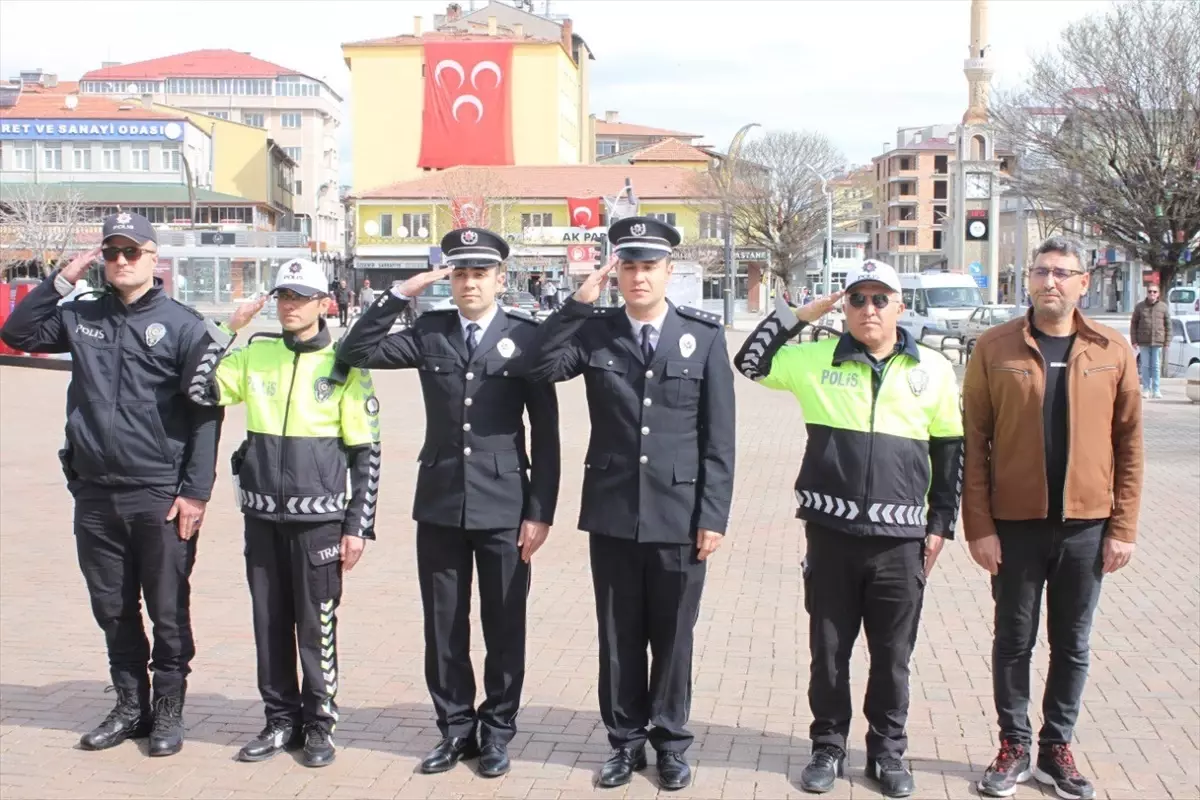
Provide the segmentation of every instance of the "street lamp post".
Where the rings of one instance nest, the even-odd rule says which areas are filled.
[[[736,268],[734,253],[733,211],[730,197],[735,178],[734,172],[736,161],[746,135],[753,127],[758,127],[757,122],[743,126],[733,137],[726,158],[718,171],[717,179],[722,198],[722,214],[724,221],[724,244],[725,280],[723,312],[725,328],[731,329],[734,321],[734,295],[736,284]]]
[[[814,167],[806,163],[805,166],[821,181],[821,189],[826,201],[826,229],[822,279],[822,294],[827,295],[832,294],[831,283],[831,269],[833,238],[832,227],[833,212],[832,207],[832,194],[828,189],[826,177],[820,174]]]

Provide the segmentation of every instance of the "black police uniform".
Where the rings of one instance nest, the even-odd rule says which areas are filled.
[[[198,534],[185,541],[179,537],[176,523],[165,520],[176,496],[208,501],[213,487],[222,410],[195,408],[182,392],[181,378],[189,350],[204,337],[205,324],[200,314],[168,297],[157,278],[149,291],[127,306],[111,288],[59,305],[73,287],[54,272],[17,305],[0,335],[7,344],[24,352],[72,354],[72,379],[67,390],[66,444],[59,455],[75,504],[74,525],[79,561],[89,591],[93,613],[106,638],[112,681],[118,695],[117,707],[105,724],[107,735],[84,736],[84,748],[97,749],[118,744],[130,735],[146,735],[151,709],[147,662],[153,674],[154,707],[160,726],[173,723],[178,734],[189,666],[194,653],[189,604],[189,579],[196,555]],[[119,214],[105,220],[103,238],[122,236],[142,244],[155,241],[153,226],[139,215]],[[161,727],[155,728],[151,754],[171,754],[179,742],[158,743]],[[153,626],[153,648],[144,633],[140,604],[143,597]]]
[[[464,334],[465,319],[455,310],[424,312],[410,328],[388,336],[392,324],[411,301],[385,290],[340,342],[339,356],[349,364],[377,369],[418,368],[427,420],[413,509],[417,527],[417,553],[426,638],[425,673],[441,732],[447,740],[473,740],[478,725],[481,744],[505,746],[514,734],[525,669],[526,602],[530,579],[530,566],[521,560],[517,544],[522,520],[552,524],[557,498],[560,470],[557,399],[553,385],[522,380],[515,366],[531,342],[537,326],[532,317],[515,309],[498,309],[473,348]],[[467,228],[450,232],[441,242],[448,263],[457,267],[496,267],[509,253],[504,240],[484,229]],[[475,681],[469,654],[469,622],[472,558],[479,573],[482,627],[487,649],[484,672],[485,702],[475,709]],[[527,454],[522,413],[529,410],[532,462]]]
[[[733,379],[723,330],[716,315],[670,303],[654,351],[646,354],[624,309],[595,307],[570,299],[540,326],[527,364],[529,380],[563,381],[584,375],[591,423],[579,527],[588,532],[599,629],[600,662],[599,695],[601,710],[612,747],[638,750],[648,739],[657,751],[682,754],[694,739],[685,727],[690,711],[692,643],[706,567],[697,557],[697,528],[724,534],[728,522],[734,476],[735,408]],[[651,219],[634,217],[613,224],[608,234],[618,256],[632,260],[656,260],[667,256],[680,239],[675,229]],[[654,661],[648,666],[647,643]]]

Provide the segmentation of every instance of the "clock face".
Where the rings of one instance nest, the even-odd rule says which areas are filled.
[[[990,175],[978,173],[971,173],[966,176],[966,196],[970,199],[979,199],[988,198],[990,191]]]
[[[985,223],[979,220],[975,220],[970,223],[968,227],[968,231],[971,236],[975,238],[981,238],[986,233],[987,227]]]

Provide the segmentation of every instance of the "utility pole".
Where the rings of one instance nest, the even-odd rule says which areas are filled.
[[[753,127],[759,127],[756,122],[744,126],[734,135],[725,159],[715,175],[722,201],[722,216],[724,220],[724,241],[725,285],[723,295],[723,316],[726,329],[732,329],[734,321],[734,295],[736,287],[736,265],[734,255],[734,225],[731,195],[736,177],[735,173],[736,161],[746,135]]]
[[[831,268],[833,237],[832,219],[833,215],[832,193],[828,190],[827,179],[808,163],[804,165],[820,180],[822,192],[826,201],[826,228],[822,280],[822,295],[832,294],[831,283]]]

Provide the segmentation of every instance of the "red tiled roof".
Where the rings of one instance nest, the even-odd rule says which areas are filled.
[[[507,33],[495,36],[460,32],[431,32],[416,36],[407,34],[353,42],[343,43],[342,48],[360,47],[418,46],[427,41],[453,41],[472,42],[476,41],[553,44],[562,44],[559,40],[527,35],[520,38]]]
[[[673,138],[667,138],[643,148],[636,152],[630,154],[630,163],[661,161],[676,162],[695,162],[706,163],[710,161],[710,156],[697,148]]]
[[[595,132],[597,136],[653,136],[672,137],[686,139],[697,138],[701,135],[620,122],[609,122],[602,120],[597,120],[595,124]]]
[[[23,91],[14,106],[0,109],[0,118],[80,120],[91,119],[172,120],[187,122],[187,117],[182,114],[172,114],[145,108],[139,101],[122,101],[96,95],[75,95],[78,101],[76,109],[67,109],[66,104],[67,93],[47,93]]]
[[[227,77],[250,78],[271,78],[282,75],[302,75],[303,73],[254,57],[247,53],[226,49],[206,49],[137,62],[93,70],[83,75],[80,80],[141,79],[153,80],[174,77],[194,77],[217,78]]]
[[[356,197],[364,199],[422,199],[447,197],[447,186],[466,187],[476,185],[489,187],[490,193],[513,198],[546,199],[573,197],[611,196],[620,192],[627,177],[631,179],[635,194],[642,199],[702,198],[706,195],[707,175],[686,167],[609,165],[550,165],[540,166],[478,167],[463,166],[424,175],[415,179],[357,193]]]

